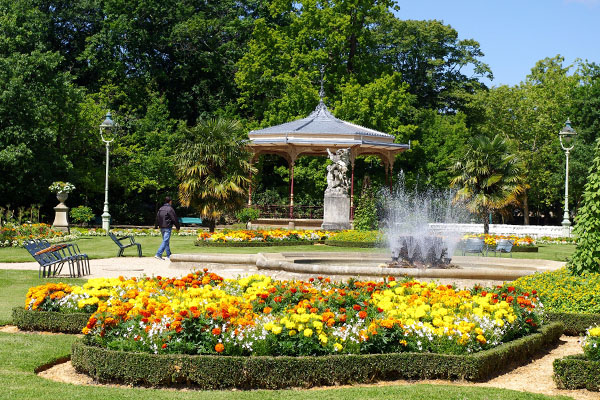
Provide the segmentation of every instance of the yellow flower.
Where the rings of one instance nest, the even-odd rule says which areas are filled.
[[[295,336],[297,333],[297,331],[295,330],[290,330],[288,333],[289,336]]]
[[[333,346],[334,350],[337,352],[341,351],[343,347],[340,343],[335,343]]]
[[[305,337],[311,337],[313,334],[313,330],[309,328],[305,328],[307,329],[304,329],[303,333]]]
[[[276,335],[280,334],[282,330],[282,327],[280,326],[274,326],[272,329],[272,333],[274,333]]]

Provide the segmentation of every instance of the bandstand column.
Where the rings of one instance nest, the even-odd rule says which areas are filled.
[[[290,198],[289,215],[289,219],[293,219],[294,198],[294,170],[295,160],[292,160],[290,164]]]
[[[353,202],[354,196],[354,180],[355,164],[354,160],[351,160],[351,183],[350,204],[350,219],[352,220],[354,217],[354,200]]]
[[[393,173],[394,161],[392,157],[389,162],[389,184],[390,192],[392,192],[393,186]]]

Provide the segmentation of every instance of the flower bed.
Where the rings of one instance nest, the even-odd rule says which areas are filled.
[[[600,384],[597,377],[600,376],[600,326],[594,326],[586,329],[586,335],[581,341],[584,354],[582,355],[569,356],[564,358],[555,360],[553,364],[554,372],[554,378],[559,388],[574,389],[584,388],[595,391],[600,391]]]
[[[56,231],[52,229],[50,225],[39,223],[38,224],[4,225],[0,230],[0,247],[17,247],[22,246],[23,242],[32,239],[46,239],[51,241],[62,240],[67,240],[73,238],[73,236],[67,236],[61,231]]]
[[[586,330],[589,326],[600,323],[600,274],[594,273],[585,273],[581,275],[572,275],[567,268],[562,268],[555,271],[534,274],[520,278],[512,283],[526,291],[536,290],[544,306],[546,313],[546,318],[550,321],[561,321],[565,326],[565,333],[571,335],[578,335]]]
[[[147,236],[160,237],[161,235],[160,229],[144,228],[145,229],[129,228],[125,229],[119,228],[112,228],[111,232],[118,236],[125,236],[129,235],[138,236]],[[106,236],[106,231],[101,228],[87,228],[73,227],[71,230],[82,236]],[[198,236],[198,229],[183,228],[178,231],[173,229],[172,236]]]
[[[514,235],[506,236],[508,235],[501,235],[479,234],[471,234],[463,236],[462,240],[466,240],[472,238],[480,238],[484,239],[485,244],[489,247],[494,247],[499,240],[509,240],[513,243],[513,247],[534,246],[536,243],[534,239],[528,236],[521,237]]]
[[[429,352],[453,354],[467,354],[491,348],[537,330],[542,311],[536,296],[508,286],[485,290],[477,287],[470,291],[412,281],[400,282],[395,281],[334,283],[322,278],[305,282],[272,281],[269,277],[259,276],[224,281],[220,276],[206,272],[191,274],[182,279],[148,278],[143,280],[107,279],[91,279],[81,287],[64,284],[47,284],[29,289],[25,307],[30,310],[72,312],[95,312],[83,330],[89,343],[108,348],[155,353],[174,353],[228,355],[287,355],[291,356],[407,352]]]
[[[209,245],[221,243],[227,244],[236,243],[239,245],[257,243],[273,243],[277,245],[288,242],[300,244],[307,243],[312,243],[326,239],[335,234],[327,231],[301,230],[290,230],[276,229],[274,230],[226,230],[215,232],[201,232],[198,236],[197,245]]]

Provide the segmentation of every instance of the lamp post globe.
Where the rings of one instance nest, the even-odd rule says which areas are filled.
[[[101,138],[102,142],[105,143],[106,151],[106,160],[105,164],[106,169],[105,174],[105,195],[103,212],[102,216],[102,227],[105,231],[107,236],[110,229],[110,219],[108,197],[108,188],[109,166],[109,147],[110,143],[115,139],[113,138],[109,140],[105,138],[104,134],[108,131],[110,132],[114,127],[115,125],[110,112],[108,112],[105,117],[105,119],[99,126]]]
[[[573,149],[574,145],[574,141],[573,141],[577,134],[577,132],[571,127],[571,123],[568,118],[564,127],[560,130],[559,134],[559,138],[561,147],[565,152],[566,162],[565,185],[564,215],[563,216],[562,226],[568,229],[571,225],[568,206],[568,186],[569,164],[569,152]]]

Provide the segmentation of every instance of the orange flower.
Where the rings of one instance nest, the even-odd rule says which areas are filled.
[[[217,327],[212,329],[212,334],[216,336],[220,335],[222,331],[221,330],[221,329]]]
[[[222,353],[224,350],[224,345],[221,343],[217,343],[215,347],[215,351],[218,353]]]
[[[266,307],[263,309],[263,313],[266,314],[267,314],[271,313],[272,309],[271,307]]]
[[[364,311],[360,311],[358,314],[359,318],[364,319],[367,317],[367,313]]]

